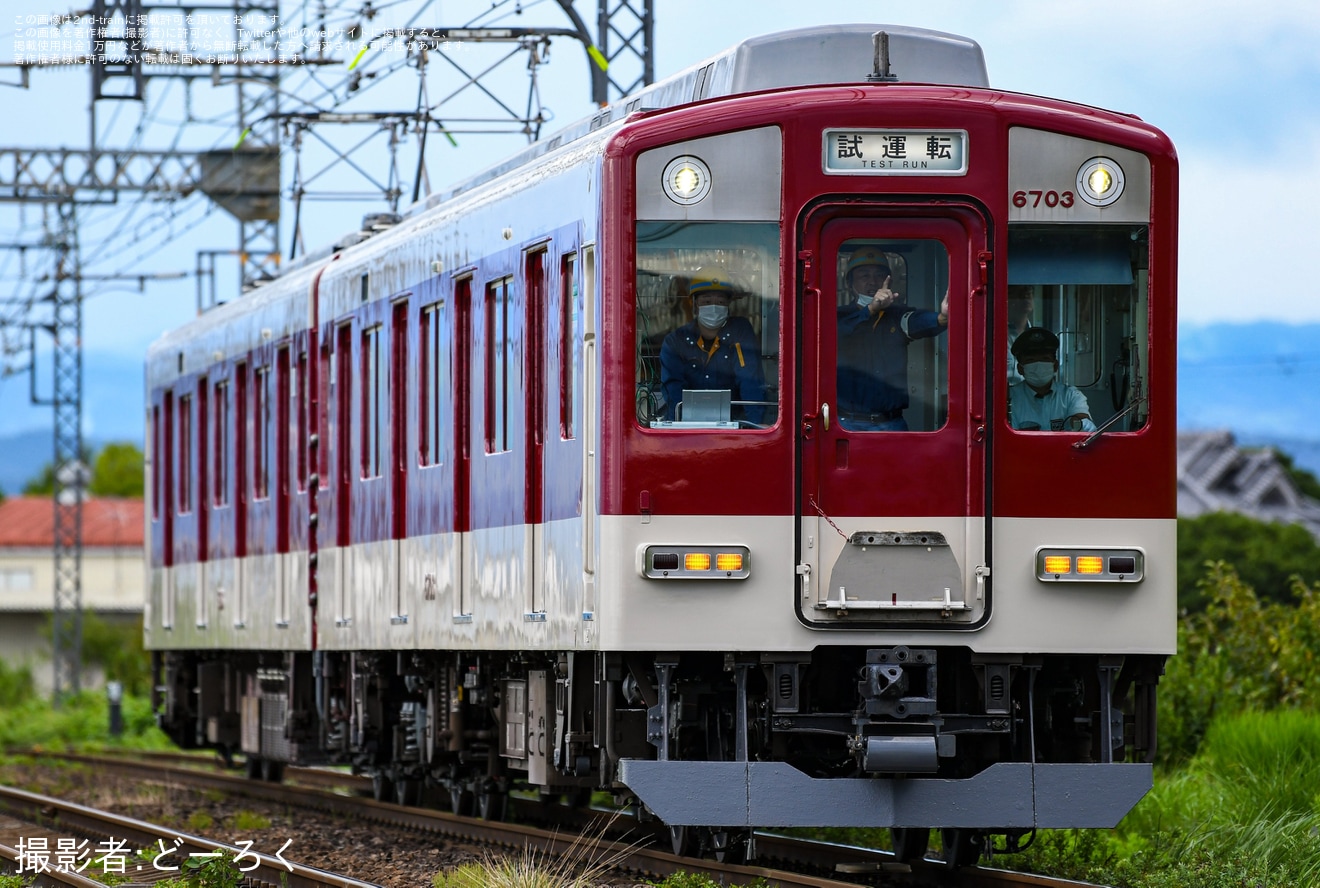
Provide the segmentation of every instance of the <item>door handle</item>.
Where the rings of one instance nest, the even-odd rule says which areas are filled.
[[[828,431],[830,427],[830,410],[827,402],[821,405],[820,415],[822,423],[823,430]]]

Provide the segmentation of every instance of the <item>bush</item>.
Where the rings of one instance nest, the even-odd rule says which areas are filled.
[[[1309,585],[1320,581],[1320,543],[1301,525],[1259,521],[1236,513],[1219,512],[1206,514],[1195,518],[1179,518],[1177,546],[1178,600],[1180,608],[1194,612],[1203,609],[1208,603],[1201,581],[1208,565],[1221,561],[1231,565],[1246,584],[1252,586],[1261,597],[1279,603],[1291,603],[1290,590],[1294,576]]]
[[[1166,765],[1188,760],[1194,755],[1216,715],[1293,708],[1308,712],[1320,711],[1320,584],[1308,586],[1295,579],[1291,584],[1292,603],[1263,601],[1235,570],[1220,561],[1198,582],[1198,590],[1208,604],[1203,611],[1184,615],[1179,630],[1179,655],[1170,661],[1159,689],[1160,761]]]
[[[8,708],[20,705],[34,697],[34,688],[32,672],[29,666],[11,667],[0,659],[0,708]]]
[[[59,708],[53,708],[49,700],[34,696],[13,707],[0,708],[0,747],[69,746],[91,746],[113,745],[122,747],[160,749],[173,748],[169,739],[156,728],[149,700],[126,695],[123,701],[124,731],[120,737],[112,739],[109,733],[109,713],[105,692],[87,690],[66,698]]]

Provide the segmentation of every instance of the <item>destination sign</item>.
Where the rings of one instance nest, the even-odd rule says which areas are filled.
[[[967,132],[962,130],[828,129],[823,134],[823,170],[828,174],[851,175],[964,175],[967,171]]]

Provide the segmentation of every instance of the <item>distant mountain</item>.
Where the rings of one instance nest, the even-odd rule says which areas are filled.
[[[142,359],[89,351],[84,354],[84,435],[101,440],[128,440],[141,444],[143,434],[144,372]],[[31,380],[25,375],[0,379],[0,440],[22,431],[45,430],[49,438],[53,426],[52,407],[31,404]],[[51,368],[47,356],[40,356],[38,363],[36,388],[39,397],[49,399],[52,392]]]
[[[1181,325],[1179,331],[1179,357],[1178,425],[1183,430],[1230,429],[1243,446],[1272,446],[1292,456],[1297,466],[1320,475],[1320,325],[1260,321],[1240,324]]]
[[[45,464],[51,462],[53,455],[53,428],[43,431],[34,430],[0,438],[0,488],[7,497],[20,493],[24,485],[35,476]]]
[[[84,445],[94,452],[108,441],[128,441],[142,447],[144,422],[143,365],[141,360],[89,351],[84,354]],[[8,495],[15,494],[53,458],[53,407],[31,404],[31,379],[24,375],[0,379],[0,489]],[[51,396],[51,368],[46,355],[38,358],[37,395],[47,399]]]
[[[1314,471],[1320,469],[1314,450],[1320,443],[1320,324],[1292,325],[1275,322],[1257,322],[1241,324],[1183,325],[1179,331],[1179,388],[1178,423],[1181,430],[1230,428],[1242,443],[1254,442],[1287,441],[1299,451],[1293,454],[1299,462]]]

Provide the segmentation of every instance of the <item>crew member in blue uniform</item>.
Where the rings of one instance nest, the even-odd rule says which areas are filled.
[[[946,292],[939,312],[913,308],[902,302],[902,296],[890,289],[892,277],[884,251],[871,247],[865,247],[854,251],[846,267],[846,279],[855,299],[854,303],[839,308],[837,314],[838,344],[837,392],[839,423],[844,429],[855,431],[905,431],[909,429],[902,413],[909,404],[907,385],[907,347],[911,341],[940,335],[948,326],[948,297]]]
[[[1024,381],[1009,385],[1009,411],[1011,424],[1014,429],[1033,431],[1095,431],[1096,427],[1089,414],[1089,403],[1077,387],[1057,381],[1059,338],[1045,327],[1029,327],[1016,338],[1011,349]]]
[[[662,390],[666,399],[665,418],[676,419],[676,406],[682,399],[684,389],[729,390],[733,401],[765,401],[765,385],[758,339],[749,321],[742,317],[730,317],[730,306],[735,294],[735,288],[727,271],[718,267],[703,267],[693,275],[687,290],[692,301],[693,320],[670,333],[663,341],[660,352]],[[767,409],[762,405],[735,405],[730,418],[761,424]]]

